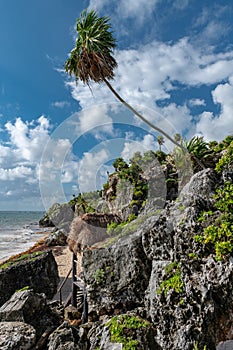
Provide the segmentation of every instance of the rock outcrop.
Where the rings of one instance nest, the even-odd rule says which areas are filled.
[[[185,172],[181,192],[176,183],[173,193],[171,188],[168,196],[164,196],[164,188],[157,191],[156,186],[144,209],[139,211],[136,219],[128,223],[122,223],[121,219],[128,213],[128,204],[130,196],[119,200],[114,197],[117,192],[108,192],[109,198],[115,206],[113,214],[101,213],[92,213],[81,215],[73,220],[68,241],[71,250],[76,253],[82,252],[83,256],[82,286],[83,290],[82,302],[88,315],[88,322],[82,325],[81,308],[76,311],[71,307],[57,313],[47,304],[43,295],[21,292],[25,297],[21,301],[17,293],[0,308],[0,327],[7,320],[11,328],[11,322],[20,321],[26,328],[31,326],[32,338],[28,349],[68,350],[116,350],[120,349],[171,350],[222,350],[231,349],[233,329],[233,296],[232,292],[233,276],[233,259],[231,251],[227,250],[219,260],[216,254],[215,246],[198,239],[209,223],[199,220],[207,215],[216,226],[221,221],[215,221],[219,214],[220,208],[216,206],[216,190],[226,182],[232,183],[232,168],[228,168],[220,174],[211,169],[205,169],[192,176],[189,182]],[[106,227],[109,222],[121,222],[116,235],[105,241],[104,245],[98,244],[98,249],[92,245],[107,238]],[[38,339],[43,329],[39,328],[43,323],[52,328],[42,340]],[[160,171],[155,176],[158,186],[164,186],[163,175]],[[171,179],[176,181],[178,175],[171,176],[173,168],[167,170]],[[44,322],[34,323],[33,312]],[[37,300],[31,312],[27,311],[32,300]],[[113,176],[113,191],[119,184]],[[116,213],[120,205],[122,210],[120,217]],[[5,282],[12,286],[14,282],[10,279]],[[35,269],[37,275],[40,270],[36,264]],[[211,214],[202,214],[208,210]],[[0,291],[5,287],[0,284]],[[145,172],[144,176],[152,177]],[[28,275],[29,267],[24,274]],[[232,200],[228,206],[232,208]],[[43,293],[47,289],[44,284]],[[123,201],[127,207],[122,206]]]
[[[151,262],[146,257],[142,245],[142,235],[140,232],[129,236],[109,248],[96,250],[89,250],[84,252],[83,261],[83,266],[88,296],[89,312],[91,316],[95,319],[104,314],[113,314],[116,309],[120,312],[124,312],[143,305],[143,303],[151,272]]]
[[[232,313],[233,301],[231,289],[233,279],[233,258],[217,262],[211,255],[206,254],[205,247],[194,240],[194,236],[198,229],[198,218],[203,210],[210,210],[213,206],[213,195],[217,186],[220,181],[213,170],[207,169],[193,176],[190,182],[184,187],[176,201],[169,204],[161,211],[144,220],[142,216],[133,222],[136,232],[120,239],[117,243],[106,248],[85,251],[83,257],[83,266],[89,304],[89,315],[92,320],[101,319],[102,315],[111,315],[124,312],[131,309],[140,317],[142,310],[146,313],[146,318],[151,320],[156,330],[154,340],[158,348],[173,350],[193,350],[195,343],[200,348],[215,349],[219,342],[231,339],[232,329]],[[169,276],[173,277],[165,292],[161,286],[165,286]],[[169,268],[173,273],[168,274]]]
[[[53,312],[48,306],[45,294],[41,293],[41,294],[36,293],[32,290],[23,290],[14,293],[10,299],[0,308],[0,322],[13,322],[15,321],[24,323],[33,326],[36,331],[37,338],[41,336],[45,330],[49,327],[55,327],[59,325],[59,319],[58,315]]]
[[[41,227],[55,227],[58,229],[62,229],[66,231],[64,232],[69,232],[69,228],[74,216],[74,212],[71,205],[67,204],[63,204],[55,203],[46,213],[39,221],[40,228]]]
[[[68,236],[67,242],[70,249],[72,251],[75,253],[80,252],[85,248],[90,246],[97,242],[103,241],[104,239],[108,237],[106,233],[107,225],[112,222],[120,223],[121,221],[117,215],[104,213],[86,213],[79,217],[76,217],[72,222],[69,235]]]
[[[31,288],[38,293],[44,293],[48,298],[52,298],[56,291],[59,280],[57,264],[51,251],[46,251],[40,254],[35,253],[29,254],[23,259],[15,262],[8,266],[4,265],[0,266],[0,306],[4,304],[12,295],[15,291],[23,288],[27,286]]]
[[[22,322],[0,322],[0,349],[3,350],[31,350],[36,341],[36,332],[34,328],[30,325],[26,324]]]

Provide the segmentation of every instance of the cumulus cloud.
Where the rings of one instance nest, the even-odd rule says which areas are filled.
[[[149,135],[145,135],[143,139],[141,141],[137,141],[125,142],[124,147],[121,153],[121,157],[127,161],[129,161],[132,157],[134,153],[138,151],[142,153],[141,154],[145,153],[148,150],[152,150],[156,151],[158,147],[157,146],[157,140],[152,136],[154,135],[147,134]]]
[[[52,192],[56,193],[58,184],[60,187],[64,183],[68,183],[74,181],[77,177],[77,165],[74,159],[71,142],[67,139],[63,138],[55,138],[51,137],[51,126],[49,121],[44,115],[30,122],[24,121],[19,117],[13,122],[6,122],[5,127],[10,141],[0,144],[0,176],[1,188],[4,196],[8,193],[9,197],[13,192],[16,206],[17,199],[22,201],[26,198],[37,198],[38,203],[31,207],[38,208],[40,202],[40,209],[43,209],[40,199],[41,193],[38,185],[43,186],[46,182],[48,185],[45,192],[50,196]]]
[[[49,138],[48,131],[49,133],[49,123],[48,119],[41,115],[36,122],[32,122],[31,125],[29,123],[25,122],[20,118],[16,119],[15,123],[9,122],[5,123],[5,127],[9,134],[12,146],[16,151],[15,153],[18,157],[31,162],[36,162],[40,159],[44,146],[47,142]]]
[[[13,181],[17,179],[18,178],[24,178],[29,176],[32,175],[33,172],[31,168],[22,166],[18,166],[14,168],[6,169],[0,168],[0,180],[5,181]]]
[[[97,175],[100,169],[109,159],[110,155],[107,149],[101,149],[101,150],[94,152],[88,152],[84,153],[83,158],[80,160],[79,165],[78,182],[80,190],[80,192],[85,192],[92,191],[97,189]]]
[[[158,0],[136,0],[138,1],[130,0],[126,1],[122,0],[120,0],[114,3],[114,11],[116,11],[116,15],[120,17],[121,19],[125,19],[132,18],[138,24],[142,25],[147,18],[152,14],[155,9],[158,2]],[[93,8],[98,11],[100,11],[103,9],[107,10],[106,9],[110,10],[109,1],[107,0],[91,0],[90,3],[89,8]]]
[[[85,109],[79,113],[79,123],[80,133],[91,132],[93,131],[96,135],[100,133],[99,132],[98,130],[94,131],[91,129],[97,128],[101,126],[101,131],[103,132],[112,133],[112,119],[109,115],[109,108],[107,104],[100,104],[102,105],[97,105],[93,108]]]
[[[201,114],[199,122],[197,124],[196,131],[202,135],[204,135],[207,140],[216,140],[220,141],[222,139],[228,134],[233,134],[233,125],[232,121],[233,121],[232,115],[233,109],[233,80],[229,78],[229,82],[224,84],[220,84],[213,90],[212,94],[214,103],[220,104],[221,110],[219,115],[215,115],[211,112],[205,112]]]
[[[70,105],[71,104],[67,101],[55,101],[57,102],[53,102],[51,105],[54,107],[59,108],[61,109],[65,107],[69,107]]]
[[[139,45],[137,49],[132,49],[120,50],[116,52],[116,56],[118,63],[118,67],[116,71],[116,77],[112,84],[113,86],[127,102],[135,106],[141,105],[154,110],[154,115],[148,118],[158,126],[162,128],[165,126],[167,131],[173,134],[177,132],[189,135],[196,132],[193,122],[193,117],[189,108],[195,105],[200,105],[205,106],[205,99],[195,99],[185,106],[186,101],[179,105],[172,101],[173,95],[178,90],[177,83],[186,88],[194,88],[198,89],[202,86],[209,86],[220,83],[230,77],[233,71],[233,51],[229,51],[216,53],[203,52],[201,48],[196,47],[190,42],[189,38],[185,37],[174,43],[170,42],[166,43],[159,42],[155,40],[149,44]],[[76,86],[74,82],[69,82],[71,89],[72,96],[78,101],[83,108],[98,103],[110,103],[116,99],[104,85],[100,87],[92,84],[93,97],[88,88],[84,88],[80,85]],[[82,124],[83,128],[87,126],[90,128],[96,126],[96,121],[100,119],[99,114],[94,118],[89,115],[82,118]],[[158,117],[159,114],[165,117],[170,126],[164,124],[164,119]],[[227,124],[225,123],[223,127],[226,133]],[[161,101],[167,102],[164,105],[160,104]],[[103,121],[106,117],[103,112]],[[225,103],[224,99],[221,103]],[[107,116],[107,121],[110,121]]]

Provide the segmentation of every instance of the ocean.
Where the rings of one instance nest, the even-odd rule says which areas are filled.
[[[44,214],[44,212],[24,211],[0,211],[0,261],[11,256],[17,254],[26,250],[35,244],[39,240],[43,237],[44,232],[49,230],[47,229],[39,227],[39,221]],[[43,234],[37,234],[41,231]]]

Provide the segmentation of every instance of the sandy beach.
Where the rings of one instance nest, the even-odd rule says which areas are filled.
[[[55,247],[52,249],[53,253],[54,256],[58,266],[58,270],[60,278],[66,277],[67,274],[72,266],[72,260],[73,254],[70,250],[68,246],[62,247],[58,246],[60,247]],[[80,274],[81,270],[81,255],[78,255],[77,258],[78,263],[77,266],[77,274]]]

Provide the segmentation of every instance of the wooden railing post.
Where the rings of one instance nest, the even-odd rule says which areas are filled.
[[[87,295],[85,283],[84,281],[83,292],[83,308],[82,319],[82,323],[84,323],[88,322],[88,308]]]
[[[73,254],[72,265],[72,306],[77,307],[77,285],[75,283],[77,280],[77,276],[76,278],[77,272],[77,256],[74,252]]]

